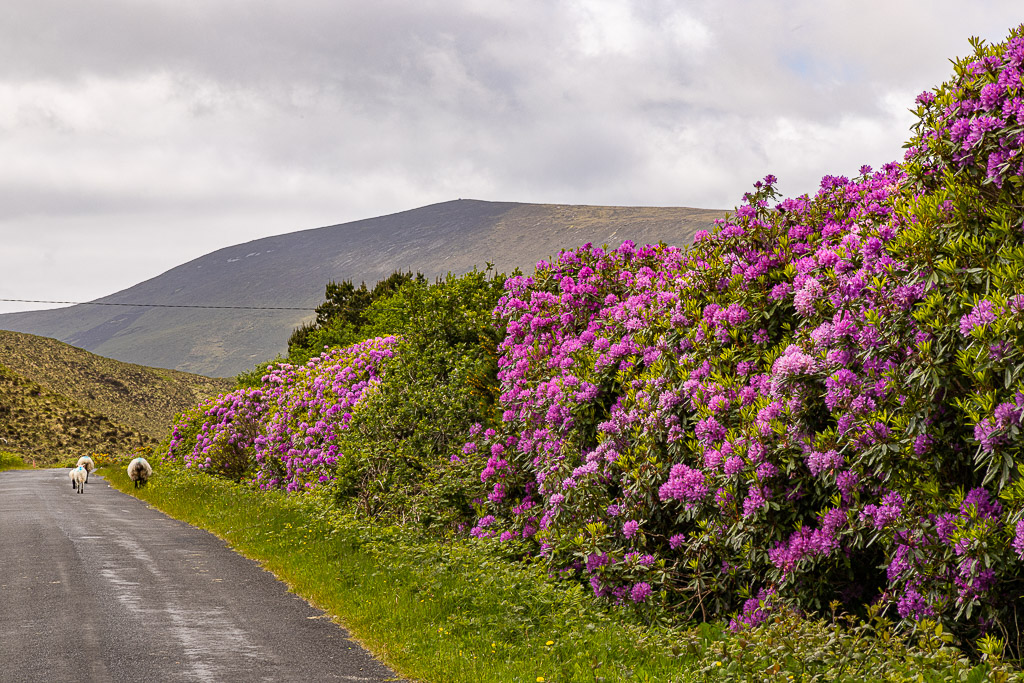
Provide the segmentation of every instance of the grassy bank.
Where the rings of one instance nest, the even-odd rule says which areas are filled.
[[[31,469],[32,465],[25,463],[23,459],[19,456],[5,451],[0,451],[0,471],[15,469]]]
[[[359,640],[405,676],[426,681],[586,681],[672,680],[696,663],[673,655],[667,632],[642,626],[632,615],[599,609],[581,589],[566,591],[547,582],[538,567],[524,569],[498,556],[481,557],[467,546],[418,541],[398,528],[369,528],[329,514],[313,500],[262,493],[207,476],[156,476],[146,488],[135,491],[121,469],[105,468],[100,471],[115,488],[134,494],[170,515],[219,535],[238,551],[260,562],[299,594],[338,618]]]
[[[401,528],[380,528],[339,516],[314,498],[260,492],[213,477],[159,468],[147,488],[134,490],[121,467],[100,470],[113,487],[137,496],[172,516],[215,533],[241,553],[259,561],[297,593],[329,613],[403,676],[422,681],[466,682],[557,681],[841,680],[942,681],[1020,680],[999,666],[972,663],[947,644],[948,636],[933,627],[915,636],[917,644],[908,650],[883,618],[865,626],[786,617],[736,637],[713,625],[680,631],[645,623],[644,612],[600,605],[581,589],[551,582],[539,566],[524,566],[467,541],[444,543],[422,539]]]

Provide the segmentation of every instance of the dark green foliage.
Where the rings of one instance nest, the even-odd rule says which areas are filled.
[[[481,491],[478,470],[468,467],[460,452],[473,425],[493,423],[497,392],[497,345],[504,335],[504,328],[491,315],[504,291],[505,277],[488,264],[486,269],[444,278],[430,285],[422,275],[396,273],[370,290],[331,283],[318,323],[295,334],[289,358],[266,362],[237,378],[240,390],[220,400],[225,404],[198,418],[197,425],[229,413],[222,427],[211,431],[219,447],[196,454],[198,466],[239,478],[256,475],[253,460],[229,457],[230,473],[225,470],[224,456],[232,456],[242,443],[252,444],[269,418],[257,405],[262,427],[240,422],[234,411],[241,410],[284,376],[295,382],[290,370],[326,362],[323,347],[347,348],[372,338],[398,339],[387,355],[386,370],[379,379],[373,379],[330,445],[331,458],[337,457],[331,485],[336,502],[355,506],[366,514],[404,520],[412,518],[426,527],[452,529],[474,518]],[[187,431],[187,419],[179,427],[173,447],[196,450],[196,434]],[[289,423],[291,429],[306,429],[300,425]]]
[[[456,277],[451,275],[432,286],[420,280],[407,282],[393,296],[375,303],[367,310],[364,330],[374,335],[395,334],[402,338],[380,384],[363,399],[346,435],[345,454],[338,467],[339,497],[354,499],[365,512],[415,518],[426,525],[455,523],[473,516],[472,497],[479,487],[479,480],[455,462],[472,424],[491,421],[497,386],[496,345],[503,332],[496,327],[490,315],[503,291],[505,276],[488,269]]]
[[[405,284],[411,282],[426,283],[426,278],[419,273],[395,271],[388,277],[380,281],[370,291],[364,282],[357,287],[348,279],[339,283],[332,281],[326,286],[324,302],[316,309],[317,321],[302,326],[294,331],[289,340],[289,361],[300,364],[321,352],[327,346],[346,346],[369,338],[361,331],[366,322],[366,312],[373,302],[390,297]]]
[[[256,365],[252,370],[241,373],[235,377],[236,384],[236,388],[240,389],[247,388],[254,388],[262,386],[262,379],[271,369],[275,365],[286,362],[286,359],[279,356],[274,359],[262,362]]]

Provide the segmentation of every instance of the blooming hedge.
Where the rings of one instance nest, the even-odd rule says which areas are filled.
[[[714,230],[698,234],[691,250],[627,244],[610,251],[587,245],[539,265],[533,276],[512,278],[496,311],[509,333],[500,348],[502,424],[468,445],[489,457],[479,477],[489,486],[489,509],[472,532],[480,537],[525,538],[556,567],[589,582],[597,594],[648,603],[659,592],[667,602],[701,617],[737,612],[735,627],[761,621],[773,600],[784,599],[814,610],[836,599],[852,604],[881,599],[905,618],[940,617],[966,633],[1014,627],[1024,576],[1024,487],[1020,478],[1024,307],[1021,173],[1024,109],[1021,98],[1024,39],[1019,28],[998,46],[975,44],[976,55],[956,63],[956,79],[918,98],[920,120],[904,160],[853,178],[825,177],[816,195],[780,200],[769,176]]]
[[[248,474],[254,483],[265,489],[283,488],[289,491],[308,490],[335,478],[334,467],[340,455],[340,441],[352,418],[352,412],[362,399],[367,389],[379,382],[382,366],[392,356],[395,336],[372,339],[343,349],[328,350],[299,367],[284,363],[271,366],[260,387],[242,389],[211,399],[191,414],[183,416],[173,428],[167,459],[182,459],[185,466],[241,479]]]
[[[371,517],[418,521],[429,528],[463,529],[474,516],[473,500],[481,487],[458,454],[471,425],[493,413],[496,366],[495,348],[503,333],[490,316],[503,291],[504,276],[488,268],[427,283],[425,279],[393,275],[372,289],[375,294],[396,285],[359,310],[360,324],[354,326],[351,317],[332,318],[310,332],[317,338],[370,339],[344,348],[335,348],[308,360],[310,349],[302,345],[285,363],[271,362],[239,378],[242,388],[213,400],[181,419],[174,429],[168,455],[190,467],[255,483],[262,488],[304,492],[325,489],[335,503]]]
[[[1024,281],[1024,155],[1024,31],[1022,26],[997,46],[974,42],[975,55],[956,62],[954,79],[918,97],[917,122],[903,160],[852,178],[826,176],[815,195],[781,199],[771,176],[756,184],[737,210],[685,249],[626,244],[611,250],[584,244],[507,281],[491,327],[478,314],[502,280],[466,280],[465,290],[412,290],[400,296],[434,303],[415,306],[419,342],[400,346],[410,358],[385,364],[399,347],[392,336],[325,353],[302,367],[278,366],[256,387],[219,397],[176,426],[168,456],[206,470],[252,479],[262,487],[305,491],[352,471],[389,482],[367,508],[376,511],[397,500],[384,489],[420,496],[457,517],[475,492],[466,471],[485,487],[472,535],[516,544],[611,599],[663,606],[705,619],[732,615],[734,629],[760,623],[778,603],[817,611],[837,600],[853,608],[874,601],[905,619],[938,618],[967,639],[991,632],[1016,635],[1024,583]],[[449,443],[471,415],[485,423],[470,428],[462,452],[448,457]],[[354,424],[354,455],[341,454],[341,438]],[[495,336],[499,387],[488,384]],[[377,323],[402,324],[397,303]],[[500,419],[486,425],[493,394]],[[402,368],[392,381],[380,382],[389,367]],[[421,505],[399,504],[424,519]]]

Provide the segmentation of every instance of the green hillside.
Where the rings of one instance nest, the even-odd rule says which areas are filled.
[[[155,442],[166,433],[175,415],[201,399],[233,388],[230,381],[128,364],[95,355],[53,339],[0,330],[0,447],[38,465],[52,464],[82,455],[98,453],[125,454]]]

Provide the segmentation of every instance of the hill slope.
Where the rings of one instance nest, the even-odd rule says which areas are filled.
[[[161,370],[128,364],[95,355],[52,339],[0,330],[0,446],[39,464],[50,464],[81,455],[97,453],[124,454],[151,443],[165,435],[175,415],[206,397],[233,388],[233,382],[168,370]]]
[[[536,262],[587,242],[617,246],[620,242],[689,244],[695,231],[710,226],[722,211],[681,208],[567,206],[456,200],[381,217],[265,238],[215,251],[125,290],[96,301],[108,303],[152,303],[186,305],[314,307],[322,301],[326,284],[332,280],[374,283],[397,269],[419,271],[430,277],[464,273],[489,261],[506,273],[517,267],[531,273]],[[171,368],[212,376],[232,376],[284,351],[292,329],[312,318],[312,311],[243,311],[82,305],[61,309],[0,315],[0,328],[55,338],[108,357],[149,366]]]

